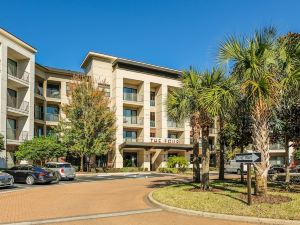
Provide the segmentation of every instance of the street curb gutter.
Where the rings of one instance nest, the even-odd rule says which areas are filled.
[[[217,219],[227,220],[240,222],[255,223],[273,225],[300,225],[300,221],[298,220],[288,220],[276,219],[262,218],[245,216],[241,216],[222,214],[214,213],[199,211],[184,209],[166,205],[159,202],[153,198],[153,194],[154,190],[148,194],[148,200],[153,204],[158,207],[166,210],[172,212],[179,213],[187,215],[192,215],[210,218]]]

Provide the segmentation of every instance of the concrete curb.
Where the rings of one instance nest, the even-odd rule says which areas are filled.
[[[217,219],[234,221],[241,222],[255,223],[273,225],[300,225],[300,221],[298,220],[288,220],[276,219],[262,218],[246,216],[240,216],[224,214],[213,213],[200,211],[184,209],[171,206],[163,204],[159,202],[153,198],[153,194],[154,190],[148,194],[148,200],[153,204],[158,207],[166,210],[172,212],[179,213],[187,215],[192,215],[210,218]]]

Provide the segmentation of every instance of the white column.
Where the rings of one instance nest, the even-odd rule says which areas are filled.
[[[113,88],[112,95],[112,102],[115,108],[116,120],[116,128],[117,126],[116,135],[115,158],[115,160],[114,167],[118,168],[122,168],[123,166],[123,158],[120,146],[123,142],[123,78],[122,74],[118,71],[115,71],[113,75],[114,77],[112,90]]]
[[[143,129],[143,134],[144,142],[150,142],[150,82],[146,81],[143,84],[143,94],[144,98],[143,111],[144,122]]]

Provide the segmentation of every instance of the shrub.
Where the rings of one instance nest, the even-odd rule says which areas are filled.
[[[159,168],[159,172],[164,173],[168,173],[177,174],[179,172],[177,168]]]
[[[178,168],[183,169],[187,167],[188,166],[188,162],[185,157],[179,156],[173,156],[168,159],[168,163],[167,164],[168,168]]]

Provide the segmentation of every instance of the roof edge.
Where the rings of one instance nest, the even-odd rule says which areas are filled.
[[[1,34],[7,38],[17,43],[28,50],[33,53],[36,53],[37,51],[37,49],[36,49],[27,43],[22,40],[11,33],[2,28],[0,28],[0,34]]]
[[[90,59],[95,58],[100,58],[110,61],[111,63],[118,58],[110,55],[104,54],[103,54],[91,51],[87,53],[80,67],[83,68],[85,68],[90,60]]]

